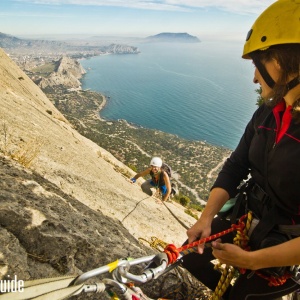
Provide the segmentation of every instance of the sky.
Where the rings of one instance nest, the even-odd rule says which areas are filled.
[[[0,32],[18,37],[37,36],[85,35],[92,36],[113,36],[144,37],[164,32],[186,32],[197,37],[201,40],[225,39],[244,40],[248,31],[259,14],[276,0],[0,0]]]

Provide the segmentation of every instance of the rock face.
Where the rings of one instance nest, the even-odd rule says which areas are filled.
[[[57,66],[55,71],[51,73],[48,78],[43,78],[38,82],[38,86],[44,89],[50,87],[61,85],[67,88],[77,89],[81,89],[81,84],[79,80],[85,72],[85,71],[82,67],[79,62],[68,57],[64,56],[57,62]]]
[[[196,220],[184,213],[184,209],[175,203],[160,204],[153,198],[145,195],[137,184],[130,184],[128,178],[123,176],[126,171],[132,177],[135,173],[117,160],[109,153],[75,131],[66,119],[52,104],[36,84],[0,49],[0,181],[0,279],[16,275],[23,280],[67,274],[76,274],[114,261],[118,258],[126,256],[138,257],[155,252],[151,249],[139,244],[139,237],[150,241],[152,236],[178,246],[186,239],[186,230],[174,217],[174,213],[186,226],[191,226]]]
[[[26,170],[14,162],[0,156],[0,172],[1,176],[0,187],[0,236],[1,244],[0,248],[1,258],[0,277],[4,279],[6,275],[16,274],[24,280],[31,278],[39,278],[55,276],[62,274],[74,274],[94,268],[97,264],[101,266],[118,258],[132,256],[136,257],[145,255],[147,251],[143,250],[141,246],[118,221],[104,215],[100,212],[94,211],[70,195],[65,194],[55,185],[31,170]]]

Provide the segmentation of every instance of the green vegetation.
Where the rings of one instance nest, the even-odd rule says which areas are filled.
[[[199,220],[199,216],[193,213],[192,210],[188,209],[187,210],[186,208],[185,213],[191,216],[197,220],[198,218]]]
[[[36,67],[30,71],[36,75],[38,75],[44,77],[48,77],[51,73],[55,71],[57,67],[57,62],[52,62]]]
[[[259,106],[263,104],[264,100],[261,96],[262,89],[261,88],[261,87],[255,90],[255,92],[260,95],[257,97],[257,100],[256,105]]]
[[[180,204],[185,207],[187,207],[190,203],[190,199],[186,196],[181,196],[179,200]]]
[[[199,204],[199,203],[196,204],[191,202],[191,199],[185,195],[183,195],[180,191],[178,196],[177,194],[172,200],[187,208],[186,209],[185,212],[190,215],[196,219],[200,218],[199,217],[199,212],[202,212],[204,208],[204,206]]]
[[[33,160],[37,158],[44,143],[41,139],[37,138],[32,138],[26,142],[22,139],[18,140],[10,130],[6,122],[2,122],[0,130],[0,152],[8,156],[17,161],[22,165],[27,168],[29,168],[33,161]]]
[[[132,169],[134,172],[138,172],[138,171],[135,165],[128,164],[128,167]]]

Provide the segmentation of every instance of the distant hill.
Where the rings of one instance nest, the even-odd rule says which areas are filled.
[[[5,51],[9,52],[29,54],[46,53],[51,54],[55,53],[59,55],[65,54],[74,55],[78,54],[82,55],[88,53],[94,55],[98,55],[106,53],[119,54],[137,54],[141,51],[136,47],[128,45],[121,44],[99,45],[91,43],[91,45],[84,40],[77,40],[76,43],[71,42],[63,41],[32,39],[23,39],[19,38],[6,34],[0,32],[0,48],[3,48]]]
[[[0,32],[0,47],[4,49],[13,49],[17,48],[36,49],[47,48],[49,47],[57,49],[60,48],[65,47],[68,45],[66,43],[62,42],[55,41],[39,40],[26,39],[22,39],[6,34]]]
[[[150,42],[170,42],[197,43],[201,41],[195,36],[193,36],[187,33],[159,33],[159,34],[147,37],[146,40]]]
[[[2,48],[6,48],[5,47],[18,44],[19,45],[22,41],[19,39],[10,35],[5,34],[0,32],[0,45]]]

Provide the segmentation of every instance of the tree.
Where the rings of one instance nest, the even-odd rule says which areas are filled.
[[[255,90],[255,92],[260,95],[257,97],[257,100],[256,105],[259,106],[263,104],[264,100],[261,96],[262,89],[261,88],[261,87]]]
[[[191,200],[186,196],[181,196],[179,200],[180,204],[185,207],[189,204]]]

